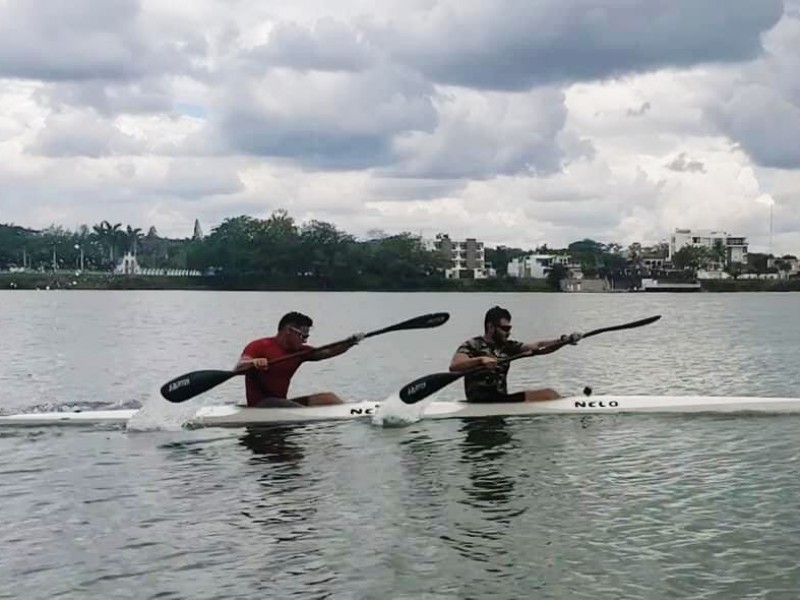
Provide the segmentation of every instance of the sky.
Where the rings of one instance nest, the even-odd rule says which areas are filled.
[[[586,237],[603,242],[656,244],[677,228],[713,229],[748,238],[751,251],[800,254],[800,0],[336,0],[0,0],[0,222],[42,229],[54,223],[73,230],[107,220],[173,237],[190,237],[196,218],[206,234],[227,218],[243,215],[264,218],[283,208],[298,221],[323,220],[361,238],[382,232],[479,238],[490,245],[561,247]]]

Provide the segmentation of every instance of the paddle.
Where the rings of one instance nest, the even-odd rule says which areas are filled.
[[[403,386],[399,393],[400,399],[407,404],[415,404],[464,376],[486,369],[482,366],[476,368],[458,372],[442,372],[428,375],[417,379]],[[654,322],[661,318],[660,314],[651,317],[623,324],[596,329],[582,334],[583,339],[607,332],[640,327]],[[522,358],[533,356],[551,351],[556,348],[569,344],[568,340],[557,342],[539,350],[533,350],[503,359],[498,360],[498,363],[510,362]]]
[[[249,369],[242,370],[203,370],[186,373],[169,381],[162,386],[160,390],[161,395],[167,400],[174,403],[181,403],[213,388],[238,375],[245,374]],[[444,312],[423,315],[380,329],[365,334],[365,338],[396,331],[438,327],[449,320],[449,313]],[[351,338],[342,340],[311,349],[295,353],[271,360],[269,364],[275,364],[287,360],[299,358],[321,350],[328,349],[349,342]]]

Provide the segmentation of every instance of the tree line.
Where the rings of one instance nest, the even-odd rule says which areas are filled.
[[[186,241],[159,237],[155,227],[150,227],[146,235],[140,229],[127,225],[124,229],[121,223],[112,224],[107,220],[91,226],[82,225],[75,232],[53,224],[44,230],[35,230],[11,224],[0,224],[0,270],[19,269],[42,271],[80,270],[106,272],[113,270],[121,257],[127,252],[135,253],[139,262],[143,267],[162,268],[175,268],[186,263]]]
[[[104,220],[92,226],[82,225],[75,232],[55,225],[39,231],[13,225],[0,225],[0,270],[19,268],[36,271],[80,270],[110,272],[125,253],[133,253],[142,268],[197,270],[232,287],[268,280],[273,287],[327,289],[447,289],[444,271],[449,267],[449,258],[426,246],[412,233],[389,234],[373,230],[361,241],[331,223],[315,220],[300,224],[283,209],[274,211],[267,219],[241,216],[226,219],[204,237],[196,220],[193,236],[181,239],[161,237],[152,225],[145,234],[140,228]],[[531,253],[569,255],[572,262],[579,264],[585,277],[616,278],[633,278],[651,274],[643,261],[654,256],[667,260],[668,246],[662,243],[645,251],[639,243],[625,249],[619,244],[583,239],[558,250],[542,245],[532,250],[502,246],[485,249],[485,260],[495,268],[499,280],[507,280],[508,263]],[[690,277],[710,262],[721,263],[734,277],[746,270],[767,271],[766,255],[750,254],[749,265],[727,264],[725,246],[718,245],[713,248],[685,247],[673,255],[671,268]],[[557,264],[549,273],[548,282],[557,290],[560,279],[568,276],[567,268]]]

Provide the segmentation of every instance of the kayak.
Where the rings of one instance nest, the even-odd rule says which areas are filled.
[[[462,401],[446,401],[432,402],[424,407],[422,419],[479,418],[498,416],[619,414],[636,413],[665,414],[712,413],[764,413],[769,414],[800,413],[800,398],[693,396],[649,396],[639,395],[623,396],[607,395],[589,396],[581,395],[554,400],[525,403],[469,403]],[[359,402],[330,406],[291,408],[250,408],[240,405],[223,405],[200,407],[184,424],[188,427],[239,427],[243,426],[361,419],[373,416],[380,408],[381,402]],[[139,409],[117,409],[62,412],[23,413],[0,416],[0,426],[99,425],[126,425]]]

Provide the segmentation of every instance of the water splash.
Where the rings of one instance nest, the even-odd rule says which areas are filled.
[[[372,417],[372,424],[383,428],[402,427],[416,423],[423,417],[424,411],[431,400],[427,399],[414,404],[407,404],[402,401],[396,392],[383,401],[375,412]]]
[[[187,422],[197,413],[197,406],[189,402],[181,404],[167,403],[155,390],[144,403],[141,409],[130,418],[125,426],[127,431],[177,431],[183,429]]]

